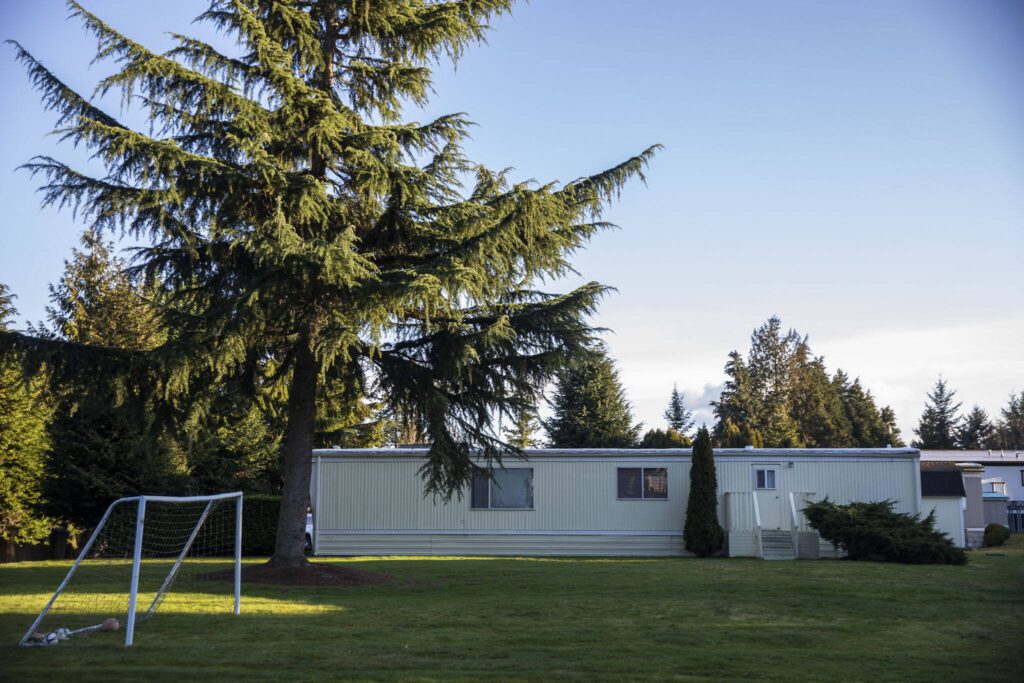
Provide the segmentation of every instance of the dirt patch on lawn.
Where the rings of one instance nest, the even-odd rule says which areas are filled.
[[[389,583],[394,579],[390,575],[331,564],[311,563],[299,568],[278,568],[265,565],[254,565],[242,567],[241,574],[243,583],[250,583],[298,586],[329,586],[354,587]],[[234,569],[199,574],[199,579],[214,581],[234,581]]]

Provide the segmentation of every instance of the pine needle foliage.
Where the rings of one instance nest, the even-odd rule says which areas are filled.
[[[20,369],[20,361],[13,353],[0,353],[0,539],[23,543],[32,543],[44,540],[56,523],[41,512],[45,502],[46,456],[50,446],[50,439],[47,430],[52,408],[45,394],[45,383],[42,377],[25,378]],[[0,283],[0,331],[7,329],[17,312],[14,306],[14,296],[5,284]]]
[[[559,373],[552,403],[553,416],[545,423],[551,448],[634,448],[637,444],[642,424],[634,424],[631,409],[614,363],[603,347],[598,346],[581,356]]]
[[[918,438],[913,443],[913,447],[925,449],[958,449],[957,435],[962,423],[962,418],[959,411],[962,403],[953,401],[957,391],[949,389],[947,382],[941,376],[937,381],[933,390],[927,396],[929,400],[920,418],[918,426],[914,431]]]
[[[1001,417],[999,421],[994,439],[994,447],[1007,450],[1019,450],[1024,449],[1024,391],[1010,394],[1005,408],[1000,411]]]
[[[677,385],[674,385],[671,393],[669,404],[664,413],[664,416],[669,426],[669,428],[681,434],[687,434],[693,427],[695,423],[692,411],[686,408],[684,401],[686,395],[679,391]]]
[[[607,170],[563,184],[511,182],[507,174],[471,163],[460,150],[471,122],[459,113],[422,123],[401,121],[403,103],[424,103],[430,90],[430,67],[442,59],[455,60],[470,46],[483,40],[491,19],[510,10],[511,0],[272,0],[215,0],[201,17],[237,40],[237,54],[224,54],[205,42],[179,34],[175,48],[158,55],[73,1],[70,10],[98,40],[97,61],[113,62],[118,70],[98,83],[95,95],[119,92],[125,103],[141,107],[149,117],[150,132],[135,131],[70,87],[20,45],[13,46],[48,109],[55,110],[62,139],[91,150],[107,172],[94,177],[49,157],[35,158],[25,166],[43,180],[43,204],[68,207],[101,230],[122,230],[149,243],[138,252],[137,272],[161,287],[162,317],[169,338],[142,361],[163,398],[193,396],[202,389],[236,377],[278,387],[287,400],[282,511],[274,561],[282,565],[301,563],[304,515],[318,396],[335,383],[357,381],[421,419],[431,444],[422,470],[426,491],[447,499],[461,494],[475,470],[469,451],[476,449],[488,465],[516,451],[493,430],[497,419],[514,415],[571,356],[591,342],[593,331],[586,321],[608,289],[594,282],[557,296],[537,290],[537,283],[568,273],[572,254],[606,226],[601,211],[630,178],[640,177],[655,151],[653,147]]]
[[[774,447],[882,447],[901,444],[893,413],[890,407],[879,408],[870,392],[840,369],[830,376],[822,356],[814,356],[807,337],[792,329],[785,333],[780,319],[774,316],[754,331],[747,360],[737,351],[730,352],[725,368],[727,379],[719,400],[712,403],[718,422],[715,427],[716,443],[728,447],[741,447],[747,445]]]
[[[690,485],[684,525],[684,542],[687,550],[701,557],[707,557],[720,551],[724,543],[724,531],[718,521],[717,508],[718,500],[716,471],[710,434],[705,425],[698,430],[693,446],[690,471]]]

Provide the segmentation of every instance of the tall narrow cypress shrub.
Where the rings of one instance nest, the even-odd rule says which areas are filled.
[[[690,488],[684,528],[684,541],[687,550],[701,557],[707,557],[719,551],[724,543],[724,532],[717,520],[717,480],[710,435],[705,425],[698,430],[693,449],[690,473]]]

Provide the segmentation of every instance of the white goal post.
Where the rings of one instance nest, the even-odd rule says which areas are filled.
[[[200,598],[211,602],[210,612],[228,608],[231,595],[217,592],[217,585],[233,582],[233,614],[240,614],[243,493],[232,492],[215,495],[178,497],[162,496],[137,496],[118,499],[110,505],[61,583],[21,640],[20,645],[51,645],[78,634],[121,630],[123,621],[125,647],[133,645],[136,623],[155,614],[176,584],[187,578],[202,583]],[[194,608],[190,601],[180,607],[186,611]]]

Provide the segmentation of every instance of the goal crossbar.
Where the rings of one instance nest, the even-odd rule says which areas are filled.
[[[234,559],[233,565],[234,601],[234,615],[240,614],[242,528],[243,495],[241,491],[202,496],[153,496],[145,495],[120,498],[111,503],[56,590],[20,641],[20,646],[29,644],[34,633],[78,570],[81,564],[89,555],[97,539],[107,524],[114,510],[123,505],[134,503],[138,504],[135,527],[131,578],[125,639],[125,646],[133,645],[137,608],[139,574],[142,560],[143,537],[147,503],[207,503],[186,542],[177,557],[174,564],[142,616],[151,615],[172,584],[196,539],[213,506],[220,501],[235,500]],[[64,636],[99,630],[102,625],[98,624],[67,631]]]

